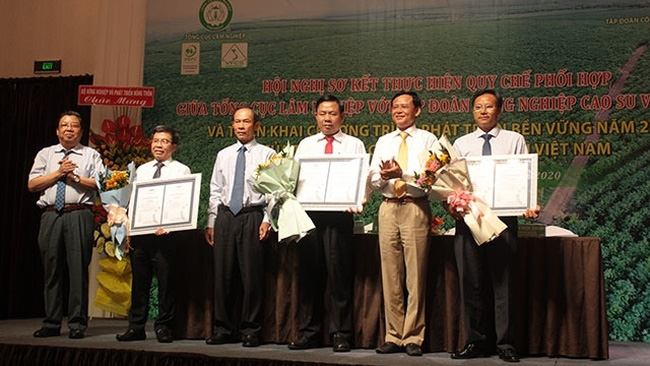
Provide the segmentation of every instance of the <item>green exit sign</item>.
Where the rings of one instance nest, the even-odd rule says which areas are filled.
[[[47,60],[45,61],[34,61],[34,73],[38,74],[39,73],[61,73],[61,60]]]

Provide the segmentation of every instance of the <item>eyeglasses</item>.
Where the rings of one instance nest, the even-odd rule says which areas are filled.
[[[69,123],[63,122],[65,123],[61,123],[59,126],[60,129],[72,128],[73,129],[80,129],[81,127],[81,125],[76,123]]]
[[[168,139],[153,139],[152,142],[153,144],[157,144],[159,143],[163,145],[167,145],[171,143],[172,141]]]

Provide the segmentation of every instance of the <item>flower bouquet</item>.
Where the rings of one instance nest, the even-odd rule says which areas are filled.
[[[130,118],[126,115],[121,115],[112,120],[106,118],[102,123],[101,130],[104,134],[96,133],[91,130],[89,135],[90,141],[101,155],[105,166],[112,170],[125,170],[129,162],[134,162],[137,167],[152,159],[150,148],[151,140],[143,135],[143,130],[141,125],[133,124]]]
[[[109,256],[113,256],[121,261],[126,251],[126,241],[128,233],[128,217],[126,212],[131,194],[132,185],[131,183],[135,175],[134,171],[135,167],[133,162],[128,164],[128,171],[112,171],[107,168],[105,172],[98,172],[95,178],[100,194],[101,200],[107,212],[107,224],[110,229],[112,242],[104,242],[104,250]]]
[[[470,229],[477,244],[481,245],[498,237],[507,227],[492,211],[488,205],[479,198],[472,194],[472,186],[465,159],[459,158],[446,136],[442,136],[427,156],[423,157],[423,171],[415,175],[416,183],[407,183],[411,189],[419,189],[425,191],[431,200],[444,201],[448,204],[450,210],[461,214],[463,219]]]
[[[124,217],[115,210],[111,216],[111,223],[108,222],[108,209],[110,205],[103,206],[99,196],[93,208],[95,215],[95,225],[94,236],[96,249],[103,257],[97,261],[100,269],[96,276],[98,283],[97,291],[93,305],[101,309],[126,316],[130,305],[131,281],[131,268],[128,253],[128,237],[117,246],[113,234],[115,223],[124,221]],[[144,136],[142,126],[129,117],[129,107],[122,109],[116,109],[114,119],[103,119],[100,132],[90,131],[90,142],[101,155],[105,166],[109,169],[115,171],[123,171],[128,169],[126,164],[133,162],[137,166],[151,160],[150,138]],[[128,202],[128,194],[124,194],[127,199],[121,198],[121,202]],[[129,169],[129,181],[134,177]],[[125,209],[126,205],[115,204]],[[103,193],[102,198],[108,195]],[[124,184],[123,180],[118,185]],[[107,194],[112,195],[116,192]]]
[[[298,180],[299,164],[293,157],[295,148],[288,143],[286,147],[268,161],[258,166],[256,170],[254,187],[257,191],[266,195],[267,204],[266,212],[271,221],[271,225],[278,233],[278,240],[290,242],[300,240],[315,228],[313,223],[300,204],[294,194]]]

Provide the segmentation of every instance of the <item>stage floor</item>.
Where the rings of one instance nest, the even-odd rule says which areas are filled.
[[[156,340],[150,323],[147,327],[147,340],[134,342],[122,343],[116,341],[115,335],[126,331],[127,321],[115,319],[91,319],[85,339],[73,340],[67,338],[67,329],[63,327],[61,336],[43,339],[33,338],[32,333],[40,327],[42,319],[0,320],[0,344],[96,349],[110,349],[153,352],[196,354],[221,358],[295,361],[297,363],[309,363],[349,365],[384,365],[388,366],[403,365],[469,365],[506,364],[496,356],[486,359],[464,360],[451,360],[448,353],[427,353],[420,357],[411,357],[404,354],[378,355],[373,349],[356,349],[346,353],[333,353],[330,347],[300,351],[289,351],[285,344],[266,344],[256,348],[245,348],[238,344],[217,345],[213,346],[206,345],[204,340],[177,340],[170,344],[160,344]],[[521,365],[552,365],[556,366],[571,365],[648,365],[650,361],[650,343],[632,343],[610,342],[610,359],[598,361],[551,357],[527,357],[522,359]]]

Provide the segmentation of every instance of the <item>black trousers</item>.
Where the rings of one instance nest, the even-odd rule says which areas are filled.
[[[94,223],[92,210],[87,209],[58,213],[54,211],[46,211],[42,213],[38,238],[38,244],[44,268],[44,289],[45,311],[46,317],[43,321],[43,326],[49,328],[60,328],[63,315],[63,295],[66,271],[66,266],[69,280],[68,309],[67,308],[68,328],[85,330],[87,326],[88,310],[88,266],[91,260]]]
[[[509,227],[499,237],[492,241],[479,246],[475,242],[468,227],[463,220],[456,221],[456,232],[454,247],[460,282],[461,295],[464,306],[464,316],[465,330],[468,343],[476,343],[488,350],[492,350],[495,344],[500,348],[512,347],[514,334],[514,324],[512,315],[513,303],[512,273],[517,247],[517,217],[499,217]]]
[[[339,332],[350,337],[352,333],[352,315],[354,270],[353,215],[349,213],[331,212],[307,212],[317,228],[315,231],[295,244],[299,254],[299,337],[316,337],[321,333],[324,312],[323,305],[323,299],[328,282],[329,284],[329,299],[326,300],[329,308],[329,335]]]
[[[149,298],[152,279],[155,273],[158,281],[158,316],[153,326],[156,330],[164,328],[171,329],[174,315],[175,299],[174,279],[176,260],[180,244],[174,232],[163,235],[148,235],[131,237],[131,243],[132,251],[130,255],[132,270],[132,281],[131,306],[128,316],[130,329],[144,329],[148,318],[149,306]]]
[[[214,296],[214,319],[213,330],[214,334],[232,335],[237,331],[243,335],[258,335],[261,330],[262,303],[264,291],[264,248],[259,239],[259,227],[263,218],[263,212],[261,208],[245,208],[235,216],[226,208],[220,207],[215,223],[214,232],[214,246],[213,250],[215,287]],[[242,292],[240,316],[236,316],[232,313],[234,309],[233,302],[238,300],[235,295],[240,280]],[[235,324],[238,317],[240,324]]]

